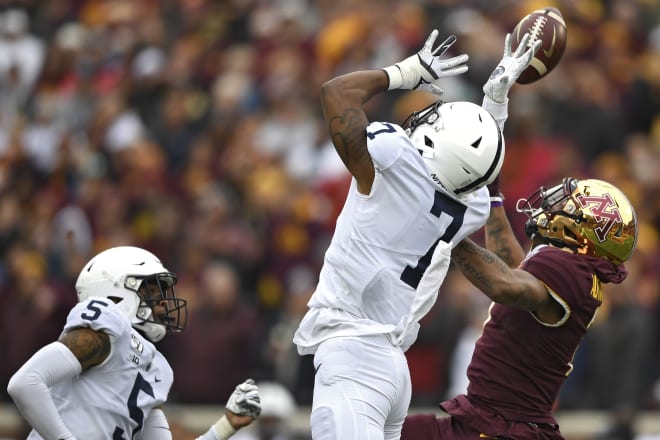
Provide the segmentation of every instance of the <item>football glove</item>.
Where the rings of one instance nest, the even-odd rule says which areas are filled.
[[[525,50],[530,37],[528,32],[523,37],[515,52],[512,52],[511,45],[511,35],[510,33],[505,36],[504,54],[498,65],[493,71],[483,87],[484,94],[497,103],[503,103],[507,102],[509,91],[522,72],[528,67],[535,54],[540,47],[542,42],[538,40],[529,48]]]
[[[233,413],[238,415],[249,416],[256,418],[261,414],[261,406],[260,397],[258,392],[258,388],[253,379],[247,379],[246,381],[238,385],[230,396],[226,406],[227,409]]]
[[[434,49],[434,45],[439,32],[434,29],[427,39],[422,49],[417,53],[398,63],[383,69],[387,74],[389,79],[388,90],[399,89],[429,91],[440,96],[443,92],[437,84],[437,80],[443,77],[461,74],[468,70],[468,55],[464,54],[445,60],[439,58],[456,42],[456,37],[452,35]]]

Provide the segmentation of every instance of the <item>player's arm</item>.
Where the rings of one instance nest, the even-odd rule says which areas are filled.
[[[8,385],[8,391],[19,410],[29,424],[45,439],[74,439],[73,435],[69,432],[57,410],[50,394],[49,388],[58,382],[75,377],[86,369],[103,362],[110,352],[110,341],[107,334],[86,328],[75,328],[63,334],[58,341],[50,344],[37,351],[12,377]]]
[[[261,404],[257,386],[253,379],[247,379],[246,381],[238,385],[233,392],[228,400],[226,405],[225,414],[205,433],[195,440],[225,440],[229,438],[239,429],[251,424],[261,413]]]
[[[105,332],[95,330],[85,327],[77,327],[66,332],[59,338],[59,342],[65,345],[73,354],[80,363],[83,371],[101,363],[108,357],[111,351],[111,344],[109,336]]]
[[[452,260],[461,270],[468,280],[495,302],[534,312],[545,322],[556,322],[563,312],[552,298],[544,284],[538,279],[527,271],[510,267],[505,262],[492,252],[481,247],[469,239],[464,239],[452,250]]]
[[[227,402],[224,415],[205,433],[195,440],[227,440],[238,430],[252,423],[259,415],[261,411],[261,404],[257,386],[251,378],[237,386]],[[145,419],[140,440],[171,440],[172,436],[167,418],[161,406],[153,409]]]
[[[31,427],[35,429],[40,436],[47,440],[54,440],[63,439],[70,440],[75,438],[64,423],[53,401],[49,388],[58,382],[75,377],[82,371],[82,365],[70,349],[60,341],[49,344],[37,351],[10,379],[7,389],[18,409]]]
[[[385,72],[381,70],[365,71],[353,72],[333,79],[323,84],[321,88],[321,103],[325,118],[328,124],[330,136],[338,154],[349,171],[356,179],[359,191],[364,194],[369,194],[375,173],[373,163],[367,148],[366,128],[369,122],[362,105],[379,92],[387,91],[388,83],[388,78]]]
[[[526,254],[514,233],[503,206],[491,206],[490,215],[485,225],[485,240],[486,248],[492,252],[505,262],[509,267],[514,268],[518,267],[523,260]]]
[[[467,71],[468,55],[462,55],[446,60],[439,59],[456,40],[453,35],[439,45],[434,44],[439,31],[434,30],[427,39],[423,48],[414,55],[398,63],[380,70],[368,70],[349,73],[335,78],[322,85],[321,92],[321,103],[332,141],[340,157],[347,168],[355,178],[360,192],[366,194],[370,193],[375,174],[373,162],[367,148],[366,128],[369,122],[363,107],[374,95],[388,90],[399,89],[411,90],[415,89],[426,90],[438,94],[442,93],[436,82],[442,77],[460,74]]]

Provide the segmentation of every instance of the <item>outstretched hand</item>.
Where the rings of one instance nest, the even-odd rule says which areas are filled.
[[[510,89],[521,74],[530,64],[535,54],[541,46],[541,40],[536,40],[531,47],[527,47],[530,37],[529,33],[525,33],[514,53],[511,48],[511,35],[510,33],[505,36],[504,54],[501,60],[483,87],[484,94],[497,103],[503,103],[507,101],[508,97],[508,93]]]
[[[436,46],[435,45],[438,34],[438,30],[433,30],[427,39],[422,49],[412,56],[402,61],[384,69],[389,79],[389,89],[426,90],[438,95],[443,93],[438,84],[439,78],[462,74],[468,70],[467,62],[469,58],[467,54],[464,54],[444,60],[440,59],[456,41],[456,37],[452,35]]]

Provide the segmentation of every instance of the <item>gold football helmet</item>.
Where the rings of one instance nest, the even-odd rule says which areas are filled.
[[[527,199],[519,199],[516,209],[529,217],[525,225],[525,232],[532,238],[539,237],[542,241],[555,246],[569,248],[579,254],[590,255],[606,259],[618,265],[629,259],[633,253],[637,243],[638,229],[635,211],[628,199],[618,188],[604,181],[595,179],[578,180],[574,178],[564,178],[562,183],[549,189],[542,187]]]

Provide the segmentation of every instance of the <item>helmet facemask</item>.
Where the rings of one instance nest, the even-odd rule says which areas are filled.
[[[146,276],[128,276],[125,281],[125,288],[134,291],[140,299],[135,315],[139,321],[132,326],[144,333],[149,339],[155,342],[159,341],[168,333],[180,332],[184,330],[187,322],[187,304],[186,300],[175,295],[174,286],[177,280],[176,276],[171,273],[160,273]]]
[[[609,183],[594,179],[580,180],[573,178],[564,178],[561,184],[548,189],[542,187],[529,197],[518,201],[517,210],[525,214],[529,217],[525,225],[525,232],[529,237],[557,247],[567,248],[579,254],[590,255],[606,259],[616,264],[625,262],[633,254],[637,240],[637,222],[634,210],[623,193]]]

